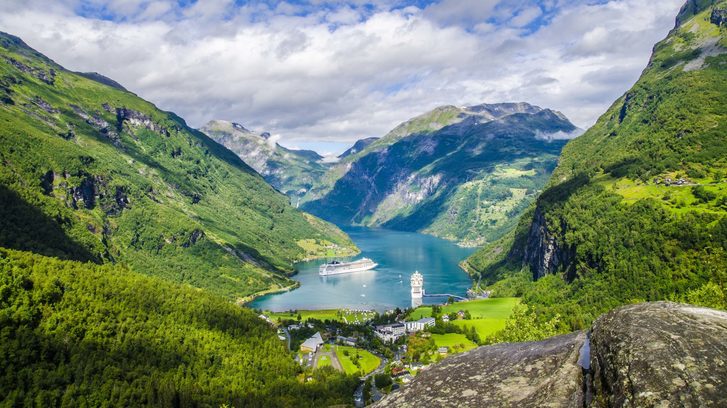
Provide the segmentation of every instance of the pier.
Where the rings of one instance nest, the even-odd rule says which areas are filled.
[[[428,294],[424,293],[423,297],[451,297],[459,301],[464,301],[468,300],[467,298],[462,296],[451,294]]]

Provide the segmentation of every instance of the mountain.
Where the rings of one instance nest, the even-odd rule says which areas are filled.
[[[544,315],[561,314],[573,328],[583,327],[600,313],[620,304],[644,300],[710,298],[717,304],[724,304],[727,272],[727,66],[726,1],[690,1],[681,9],[675,28],[654,49],[648,65],[635,85],[612,105],[590,130],[565,146],[558,166],[536,205],[522,220],[514,233],[476,254],[466,262],[466,267],[488,283],[504,278],[493,287],[495,294],[522,293],[526,303],[536,304]],[[524,267],[528,275],[512,273]]]
[[[212,120],[199,130],[217,142],[228,148],[259,173],[275,188],[297,201],[297,197],[303,196],[323,175],[327,167],[321,163],[322,157],[313,151],[288,149],[271,140],[269,133],[255,133],[236,123],[218,120]]]
[[[319,184],[306,195],[302,208],[337,224],[356,224],[412,231],[421,231],[471,245],[477,245],[497,239],[515,226],[517,217],[532,203],[554,168],[565,138],[577,129],[561,113],[524,103],[506,103],[465,107],[444,106],[400,124],[383,138],[356,146],[328,171]]]
[[[371,138],[366,138],[356,141],[352,147],[348,149],[338,156],[339,159],[342,159],[359,152],[363,150],[371,144],[380,139],[376,137],[369,137]]]
[[[161,111],[152,104],[95,75],[80,75],[69,71],[29,47],[19,39],[4,33],[0,34],[0,196],[0,247],[26,250],[59,258],[121,264],[137,272],[154,275],[235,298],[294,284],[285,276],[293,271],[293,261],[335,253],[353,253],[355,249],[348,237],[335,227],[289,206],[287,198],[270,187],[257,173],[228,150],[194,129],[173,113]]]

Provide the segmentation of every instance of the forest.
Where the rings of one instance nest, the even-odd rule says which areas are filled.
[[[183,287],[152,277],[142,276],[117,266],[66,261],[21,251],[0,249],[0,393],[8,406],[153,406],[188,407],[226,405],[252,407],[315,407],[349,403],[359,380],[328,369],[304,373],[275,335],[274,329],[248,309],[238,307],[224,298],[189,287]]]

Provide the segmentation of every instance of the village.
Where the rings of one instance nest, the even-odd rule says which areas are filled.
[[[417,374],[427,369],[429,365],[455,354],[461,353],[483,344],[487,337],[502,329],[513,308],[520,302],[517,298],[478,299],[456,302],[450,297],[444,305],[424,305],[414,308],[389,310],[381,314],[371,310],[341,309],[337,310],[271,312],[261,313],[260,317],[277,328],[279,338],[285,343],[307,376],[315,370],[331,369],[360,377],[361,384],[354,395],[357,407],[376,401],[387,394],[407,385]]]

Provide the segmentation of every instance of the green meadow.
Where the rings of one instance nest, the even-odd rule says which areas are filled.
[[[461,327],[474,327],[481,339],[483,339],[503,329],[507,318],[511,315],[513,308],[520,303],[520,298],[488,298],[454,303],[442,306],[442,313],[447,314],[457,312],[460,310],[468,310],[471,316],[471,320],[458,320],[452,322]],[[432,309],[430,306],[422,306],[413,311],[408,320],[417,320],[423,317],[431,317]]]

